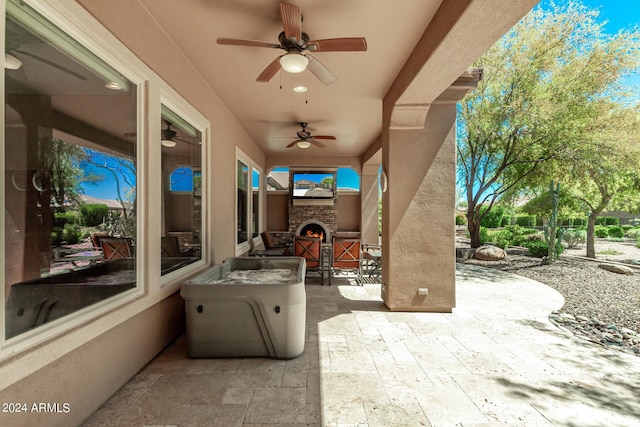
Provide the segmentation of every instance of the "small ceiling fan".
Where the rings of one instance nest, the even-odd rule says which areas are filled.
[[[161,130],[161,144],[166,147],[175,147],[178,141],[184,142],[193,145],[199,145],[199,142],[190,141],[186,139],[177,136],[177,132],[175,130],[171,129],[172,123],[165,119],[163,119],[167,127]],[[122,135],[128,137],[135,137],[137,132],[128,132]]]
[[[318,141],[318,139],[331,140],[336,140],[336,136],[321,135],[317,135],[313,136],[310,132],[306,130],[308,123],[304,122],[299,122],[303,130],[295,132],[298,138],[286,146],[287,149],[296,145],[300,148],[309,148],[312,144],[320,148],[324,148],[326,146]]]
[[[19,34],[19,32],[14,28],[16,24],[12,24],[10,20],[7,26],[5,57],[4,68],[8,70],[18,70],[22,67],[23,61],[18,57],[28,57],[40,62],[78,79],[84,81],[88,80],[86,77],[59,64],[43,57],[29,52],[25,50],[22,44],[27,41],[28,36]]]
[[[302,29],[302,23],[303,19],[301,9],[297,6],[287,3],[279,2],[280,18],[285,30],[278,35],[279,43],[251,40],[224,38],[218,38],[217,43],[221,45],[232,45],[284,49],[287,53],[278,57],[267,66],[255,81],[268,83],[281,68],[290,73],[299,73],[308,68],[320,81],[326,85],[333,83],[336,79],[329,69],[311,55],[301,53],[307,50],[314,52],[361,51],[367,51],[366,39],[362,37],[338,38],[312,40]]]

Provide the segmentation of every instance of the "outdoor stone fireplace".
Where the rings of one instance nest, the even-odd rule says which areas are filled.
[[[311,219],[302,223],[295,231],[295,235],[303,236],[322,237],[323,242],[331,242],[331,231],[327,225],[316,219]]]

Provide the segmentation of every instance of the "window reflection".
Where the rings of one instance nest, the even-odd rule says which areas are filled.
[[[202,202],[201,175],[201,132],[176,113],[163,105],[162,110],[162,120],[163,124],[161,146],[164,181],[163,192],[163,228],[161,240],[161,274],[163,275],[193,263],[201,258]]]
[[[237,243],[240,244],[248,241],[248,186],[249,183],[248,166],[238,159],[237,166]]]
[[[16,60],[13,67],[5,69],[5,175],[5,232],[4,236],[5,278],[5,337],[10,338],[135,287],[135,258],[137,177],[136,164],[136,138],[124,136],[137,128],[136,86],[26,5],[12,1],[7,3],[5,51]],[[108,249],[104,249],[108,239],[112,239]],[[55,31],[57,38],[47,37]],[[113,250],[106,259],[107,250]]]
[[[252,168],[252,230],[252,236],[256,238],[259,234],[260,205],[260,173],[256,168]]]

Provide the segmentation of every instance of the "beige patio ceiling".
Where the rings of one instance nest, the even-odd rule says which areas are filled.
[[[307,70],[297,75],[281,71],[267,83],[256,82],[256,78],[268,64],[285,51],[266,48],[218,45],[215,40],[220,37],[259,40],[276,43],[282,28],[277,0],[195,0],[183,2],[164,0],[139,0],[173,41],[185,57],[175,57],[173,61],[187,61],[193,65],[228,107],[248,133],[267,155],[360,156],[382,132],[382,100],[440,5],[442,0],[403,0],[399,2],[384,0],[328,0],[324,1],[288,0],[302,9],[303,17],[302,29],[313,39],[348,37],[366,37],[367,52],[325,52],[313,53],[338,79],[327,87]],[[299,128],[299,122],[308,122],[310,131],[316,134],[335,135],[337,141],[326,141],[326,148],[286,148]],[[299,85],[308,86],[307,93],[295,93],[292,88]]]

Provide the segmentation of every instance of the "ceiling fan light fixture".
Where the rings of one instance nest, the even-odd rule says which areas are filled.
[[[122,86],[117,82],[109,82],[105,84],[105,87],[112,90],[118,90],[122,89]]]
[[[162,145],[166,147],[174,147],[176,146],[176,142],[170,139],[162,139],[161,142]]]
[[[16,57],[15,56],[8,53],[5,53],[5,57],[4,68],[7,69],[11,70],[15,70],[19,69],[22,65],[22,62]]]
[[[307,58],[303,55],[299,53],[288,53],[280,58],[280,64],[284,70],[290,73],[299,73],[305,70],[309,62]]]
[[[309,148],[311,144],[309,141],[300,141],[296,143],[299,148],[301,148],[306,149],[304,148]]]

